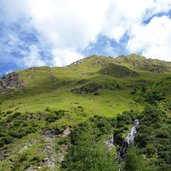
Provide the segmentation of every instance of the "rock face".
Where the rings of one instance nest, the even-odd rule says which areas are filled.
[[[19,74],[15,73],[17,72],[13,72],[5,76],[0,79],[0,92],[6,91],[10,91],[14,88],[19,88],[23,87],[23,83],[20,79],[19,81]]]

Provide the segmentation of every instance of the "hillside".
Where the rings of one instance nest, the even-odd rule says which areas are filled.
[[[74,143],[78,145],[85,137],[82,135],[87,135],[88,140],[91,136],[89,134],[94,127],[98,127],[95,133],[104,139],[112,132],[118,131],[120,137],[120,141],[116,142],[118,146],[129,131],[133,121],[136,117],[140,117],[146,123],[143,113],[149,113],[145,109],[147,105],[155,106],[163,112],[169,119],[171,111],[171,63],[163,61],[150,59],[134,54],[126,56],[122,56],[115,58],[95,55],[75,62],[65,67],[34,67],[8,74],[0,79],[0,170],[57,170],[61,167],[61,170],[67,170],[67,166],[73,169],[76,167],[69,164],[70,158],[68,156],[73,149]],[[125,111],[129,112],[126,117],[132,114],[132,119],[128,121],[124,120],[120,127],[115,123],[120,122],[117,115],[122,116]],[[169,120],[165,121],[163,115],[161,126],[169,128]],[[74,132],[78,131],[80,136],[80,140],[73,139]],[[154,154],[148,161],[152,161],[157,158]],[[163,161],[167,167],[168,162]],[[74,136],[78,139],[78,133]],[[115,147],[113,154],[117,151]],[[130,112],[134,110],[136,114]],[[100,129],[104,127],[104,131]],[[60,166],[64,161],[64,165]],[[155,109],[150,108],[151,111]],[[82,170],[77,168],[76,170]]]

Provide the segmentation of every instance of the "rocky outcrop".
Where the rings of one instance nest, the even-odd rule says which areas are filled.
[[[52,137],[60,135],[63,133],[63,130],[61,130],[57,128],[52,128],[54,129],[43,129],[41,134],[47,136]]]
[[[84,79],[82,79],[78,81],[77,84],[85,84],[87,81]]]
[[[105,67],[99,71],[101,75],[102,74],[109,75],[121,78],[122,77],[127,77],[125,76],[134,77],[140,75],[136,72],[126,67],[120,65],[114,64],[110,64],[106,67]]]
[[[94,95],[98,95],[99,94],[101,90],[101,86],[95,83],[91,83],[91,84],[86,85],[80,88],[74,89],[71,90],[72,93],[81,94],[85,94],[94,93]]]
[[[12,89],[19,88],[23,87],[23,80],[22,82],[19,78],[19,74],[15,72],[13,72],[11,73],[7,75],[6,75],[0,79],[0,92],[11,91]]]
[[[43,161],[43,166],[47,166],[53,170],[54,170],[56,164],[57,169],[59,164],[60,165],[64,159],[64,158],[67,153],[68,148],[68,144],[62,143],[60,145],[59,140],[60,139],[65,138],[70,135],[71,131],[69,127],[64,130],[60,130],[57,128],[51,129],[47,129],[42,131],[42,134],[46,142],[46,147],[45,145],[44,153],[48,156],[44,158],[43,157],[42,163]],[[58,149],[55,149],[56,143],[58,143]]]
[[[163,73],[168,70],[167,69],[167,68],[161,65],[157,65],[159,66],[156,66],[150,70],[151,72],[158,73]]]
[[[74,65],[72,66],[77,65],[83,64],[83,60],[81,59],[77,61],[72,63],[71,65]]]

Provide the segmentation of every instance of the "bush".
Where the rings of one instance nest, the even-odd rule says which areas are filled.
[[[109,148],[107,148],[102,140],[102,136],[106,133],[110,132],[112,128],[108,119],[100,117],[96,117],[88,120],[87,122],[79,124],[71,134],[71,141],[73,145],[72,145],[70,150],[63,163],[62,162],[62,166],[61,170],[77,170],[82,171],[89,170],[96,171],[100,170],[107,171],[113,171],[118,170],[115,163],[113,159],[113,153],[111,156]]]
[[[48,106],[45,110],[45,111],[50,112],[51,112],[50,106],[49,108]]]
[[[165,95],[161,92],[157,91],[151,91],[153,92],[148,92],[145,96],[145,101],[151,104],[157,105],[155,104],[159,101],[161,101],[165,99]]]
[[[12,118],[16,118],[20,115],[22,114],[19,112],[15,112],[12,116]]]
[[[1,142],[4,142],[4,144],[9,144],[13,142],[13,137],[9,135],[7,135],[3,137]]]
[[[140,117],[141,119],[140,127],[139,128],[137,134],[135,138],[135,143],[141,150],[141,154],[145,154],[148,159],[150,162],[150,164],[155,166],[160,170],[165,170],[165,168],[169,168],[171,161],[171,145],[170,147],[171,141],[170,137],[171,133],[171,129],[170,124],[171,119],[168,116],[167,119],[165,113],[161,111],[159,107],[153,106],[155,105],[151,106],[148,105],[142,113]]]
[[[51,113],[49,113],[45,119],[46,121],[52,123],[50,122],[55,122],[55,121],[60,119],[64,114],[65,111],[61,110],[57,111],[51,111]]]
[[[137,149],[135,148],[130,148],[127,153],[125,160],[125,170],[128,171],[155,171],[156,169],[156,168],[148,166],[147,165],[143,159],[138,153]]]
[[[144,152],[146,153],[148,157],[152,157],[155,153],[156,155],[157,150],[155,146],[153,145],[155,144],[148,144],[147,147],[146,147]]]
[[[10,110],[6,112],[6,114],[10,114],[14,112]]]

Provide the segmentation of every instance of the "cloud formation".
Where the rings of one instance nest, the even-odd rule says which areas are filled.
[[[152,18],[150,22],[146,25],[136,24],[138,25],[133,26],[131,31],[130,33],[131,37],[128,43],[127,48],[131,50],[132,51],[137,52],[140,50],[141,50],[143,55],[148,57],[161,59],[164,60],[170,60],[171,62],[171,52],[170,48],[171,40],[171,20],[170,18],[166,16],[161,16],[163,17],[156,17]]]
[[[119,55],[132,53],[132,52],[141,54],[147,57],[171,61],[171,51],[169,47],[171,43],[171,0],[127,0],[129,1],[121,0],[57,0],[14,0],[13,3],[9,0],[0,0],[0,37],[1,35],[0,46],[1,50],[0,55],[0,62],[10,66],[9,61],[12,61],[15,69],[24,67],[39,66],[44,65],[59,66],[66,65],[74,61],[95,53],[103,55],[115,56]],[[4,70],[1,65],[0,70]]]

